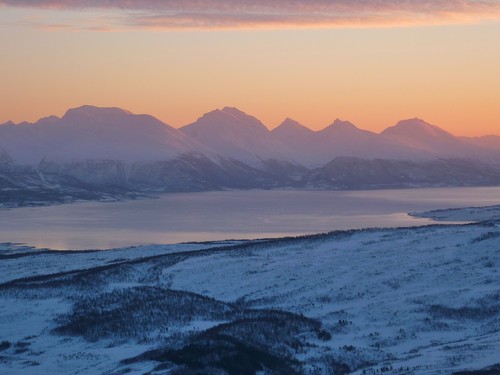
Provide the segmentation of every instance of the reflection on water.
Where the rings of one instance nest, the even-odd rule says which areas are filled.
[[[48,207],[24,208],[0,211],[0,242],[19,242],[41,247],[60,249],[73,249],[110,248],[155,243],[170,243],[230,239],[276,237],[324,232],[342,229],[420,225],[429,223],[429,219],[418,219],[408,216],[407,212],[444,208],[491,205],[500,203],[500,188],[440,188],[435,189],[378,190],[358,191],[238,191],[167,194],[155,199],[110,203],[89,202]]]

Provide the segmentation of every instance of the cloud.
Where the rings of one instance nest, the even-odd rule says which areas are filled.
[[[200,29],[244,29],[364,27],[474,23],[486,20],[500,20],[500,0],[277,0],[273,1],[265,0],[86,0],[0,0],[0,5],[5,6],[74,11],[99,10],[112,11],[115,16],[109,19],[110,24],[102,25],[102,29],[144,29],[167,30]],[[80,25],[73,25],[74,28],[86,28]],[[81,12],[81,16],[85,18],[85,12]]]

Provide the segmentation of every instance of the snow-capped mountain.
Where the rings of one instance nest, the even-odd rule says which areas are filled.
[[[319,131],[312,131],[292,120],[288,120],[272,131],[273,136],[282,143],[292,146],[294,158],[300,163],[309,167],[317,167],[322,166],[338,157],[356,157],[368,159],[375,159],[420,160],[435,157],[436,153],[418,148],[404,142],[399,139],[386,137],[373,132],[360,129],[350,122],[336,119],[332,124]]]
[[[360,129],[348,121],[336,120],[323,130],[313,131],[291,119],[287,119],[272,132],[259,120],[235,108],[227,107],[207,113],[193,123],[178,130],[149,115],[136,115],[122,109],[83,106],[68,110],[62,118],[52,116],[41,119],[33,124],[25,122],[15,125],[11,121],[0,126],[0,191],[12,204],[30,204],[39,202],[66,201],[77,197],[73,192],[95,188],[107,194],[110,186],[126,192],[163,191],[197,191],[222,189],[275,188],[321,188],[325,189],[430,186],[497,185],[499,181],[500,149],[495,148],[500,137],[477,138],[460,138],[418,119],[404,120],[379,134]],[[34,195],[30,188],[44,188]],[[78,194],[78,200],[86,194]]]
[[[325,147],[330,146],[334,152],[334,157],[343,157],[348,156],[369,159],[413,160],[420,160],[428,157],[427,153],[420,150],[410,145],[405,144],[396,139],[388,139],[379,134],[372,132],[360,129],[353,124],[347,121],[337,120],[331,125],[318,133],[326,138]]]
[[[443,157],[453,157],[491,160],[495,155],[500,155],[500,137],[494,136],[475,138],[457,137],[418,118],[401,121],[379,134],[361,129],[348,121],[335,120],[331,125],[319,131],[314,131],[289,118],[271,131],[258,119],[235,108],[227,107],[206,113],[195,122],[177,130],[149,115],[137,115],[118,108],[100,108],[88,105],[68,110],[62,118],[54,116],[43,118],[33,124],[25,122],[16,125],[10,121],[0,126],[0,150],[16,163],[36,165],[42,161],[118,160],[129,163],[173,160],[181,155],[195,153],[217,160],[229,158],[257,167],[270,160],[298,164],[308,167],[321,167],[337,157],[355,157],[368,159],[425,160]]]
[[[325,162],[325,157],[318,147],[317,141],[318,139],[317,132],[313,131],[307,127],[292,119],[286,118],[280,125],[271,131],[273,138],[280,142],[289,146],[290,158],[294,159],[301,164],[308,167],[314,167],[323,165]]]
[[[384,130],[380,135],[392,141],[396,141],[403,145],[409,149],[414,149],[433,156],[458,157],[477,157],[484,154],[484,150],[480,150],[479,154],[477,149],[466,143],[459,138],[434,125],[429,124],[422,120],[417,118],[402,120],[395,125]]]
[[[181,128],[180,131],[221,155],[235,159],[253,165],[258,165],[263,161],[271,159],[276,160],[284,160],[289,161],[292,151],[288,146],[273,138],[269,130],[257,119],[235,108],[230,107],[226,107],[221,110],[215,110],[205,114],[195,122]]]
[[[77,160],[117,160],[129,162],[167,160],[182,154],[194,152],[207,152],[208,150],[190,137],[149,115],[136,115],[118,108],[101,108],[90,106],[84,106],[68,110],[61,119],[54,116],[42,119],[33,124],[23,123],[16,125],[9,123],[0,126],[0,149],[7,153],[16,163],[36,165],[43,160],[65,162]]]
[[[303,147],[304,143],[304,139],[307,140],[311,140],[315,132],[307,127],[292,119],[286,118],[280,125],[272,130],[271,133],[275,138],[290,146],[294,148]],[[311,151],[310,147],[308,150]]]

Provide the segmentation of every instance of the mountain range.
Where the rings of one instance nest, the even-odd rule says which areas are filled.
[[[87,105],[69,110],[60,118],[53,116],[43,118],[34,123],[25,122],[18,124],[10,122],[0,125],[0,186],[4,203],[6,189],[24,191],[29,184],[19,183],[24,175],[38,187],[50,180],[45,189],[61,189],[61,195],[66,194],[65,187],[69,178],[73,187],[75,180],[99,190],[113,188],[147,191],[194,191],[233,188],[363,188],[466,185],[495,185],[500,183],[500,136],[489,136],[474,138],[458,137],[418,118],[403,120],[379,133],[363,130],[348,121],[337,120],[322,130],[314,131],[289,118],[271,131],[258,119],[232,107],[227,107],[204,114],[193,123],[177,129],[149,115],[138,115],[119,108],[101,108]]]

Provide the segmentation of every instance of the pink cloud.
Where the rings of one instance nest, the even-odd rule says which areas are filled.
[[[237,29],[282,28],[355,27],[446,24],[479,22],[485,20],[500,20],[500,1],[496,0],[313,0],[303,1],[299,0],[253,1],[239,0],[72,0],[0,0],[0,5],[22,7],[72,10],[103,9],[117,11],[119,15],[113,28],[162,29]]]

